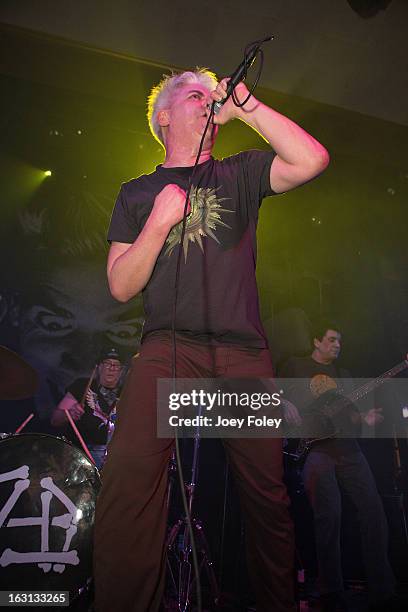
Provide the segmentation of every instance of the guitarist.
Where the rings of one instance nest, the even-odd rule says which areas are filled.
[[[340,537],[341,517],[341,489],[350,496],[357,510],[360,524],[363,556],[371,606],[370,610],[392,610],[395,580],[387,558],[388,533],[385,515],[371,470],[355,438],[330,438],[313,444],[307,456],[302,474],[305,490],[313,511],[320,588],[324,609],[328,612],[349,610],[344,591],[341,563]],[[349,372],[337,367],[336,361],[341,351],[341,335],[337,325],[325,320],[319,324],[313,332],[313,350],[310,356],[302,358],[290,358],[280,374],[283,378],[304,379],[288,385],[287,395],[291,402],[286,402],[284,407],[286,422],[298,426],[302,424],[301,410],[313,403],[319,395],[336,387],[336,379],[348,379],[350,388],[341,387],[342,394],[346,394],[352,390]],[[374,408],[360,416],[367,424],[372,425],[383,420],[379,409]]]

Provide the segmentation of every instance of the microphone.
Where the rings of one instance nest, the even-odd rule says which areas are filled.
[[[244,81],[247,75],[247,70],[251,67],[260,48],[263,43],[268,41],[273,40],[274,36],[270,36],[255,42],[248,53],[245,53],[244,59],[230,76],[227,86],[226,96],[222,101],[213,101],[214,114],[218,114],[225,103],[232,94],[239,82]]]

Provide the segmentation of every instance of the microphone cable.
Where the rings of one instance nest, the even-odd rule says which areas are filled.
[[[181,235],[179,244],[176,268],[172,317],[171,337],[172,345],[172,374],[173,390],[175,390],[177,371],[176,361],[177,357],[176,328],[176,320],[181,268],[181,260],[184,249],[184,242],[186,233],[187,217],[187,212],[194,179],[203,147],[206,134],[215,114],[215,101],[210,106],[209,115],[201,139],[198,151],[188,184],[184,206]],[[200,571],[190,513],[187,500],[181,461],[178,428],[175,426],[175,450],[182,500],[190,541],[196,585],[197,601],[197,612],[202,612],[202,604]],[[248,70],[252,65],[258,55],[260,56],[260,64],[256,78],[245,100],[241,102],[237,99],[234,87],[231,93],[233,103],[238,107],[243,107],[252,95],[259,82],[263,67],[264,56],[261,47],[262,43],[273,39],[273,37],[269,37],[250,43],[245,47],[243,63],[244,68],[240,81],[245,80]],[[223,102],[227,101],[228,95]]]
[[[248,101],[253,94],[259,82],[262,73],[264,61],[264,54],[262,48],[259,46],[264,42],[272,39],[270,38],[265,38],[265,39],[253,42],[248,44],[245,49],[244,54],[244,61],[246,68],[243,76],[241,80],[244,81],[246,78],[248,69],[259,54],[260,64],[258,70],[255,80],[247,96],[243,102],[239,102],[236,96],[235,87],[232,91],[231,96],[234,104],[238,107],[243,107]],[[249,60],[249,56],[254,49],[254,47],[258,47],[255,51],[255,55],[253,61]]]
[[[228,84],[227,85],[227,96],[221,101],[213,103],[215,115],[219,112],[226,101],[231,96],[236,107],[243,107],[251,97],[259,81],[263,69],[264,55],[261,47],[263,43],[273,40],[275,36],[269,36],[262,39],[251,42],[245,47],[243,60],[234,72],[230,75]],[[260,66],[254,83],[250,89],[247,97],[241,102],[236,98],[235,89],[239,82],[244,81],[246,78],[248,70],[252,65],[259,54],[260,58]]]
[[[210,112],[205,126],[192,172],[189,179],[184,206],[181,235],[178,252],[174,289],[174,294],[172,318],[172,373],[173,391],[175,391],[177,373],[176,360],[177,356],[176,341],[176,319],[181,263],[181,259],[183,251],[186,229],[188,205],[192,188],[192,182],[196,172],[207,132],[214,115],[214,108],[211,104]],[[178,429],[179,428],[175,427],[175,449],[178,475],[184,512],[188,530],[193,561],[194,574],[196,583],[197,603],[197,612],[202,612],[202,602],[200,572],[194,535],[191,520],[191,515],[186,495],[180,452]]]

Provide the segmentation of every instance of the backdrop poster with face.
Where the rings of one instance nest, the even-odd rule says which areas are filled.
[[[106,273],[106,259],[108,248],[106,234],[113,202],[103,196],[99,197],[87,192],[67,192],[59,186],[45,189],[25,207],[18,209],[2,239],[3,256],[1,310],[0,343],[14,350],[36,370],[39,378],[39,391],[30,402],[8,402],[8,409],[1,411],[1,431],[12,431],[22,416],[33,407],[37,418],[36,431],[46,427],[50,414],[64,394],[67,387],[78,378],[90,376],[102,350],[116,348],[127,361],[138,350],[143,321],[141,296],[125,304],[117,302],[110,294]]]

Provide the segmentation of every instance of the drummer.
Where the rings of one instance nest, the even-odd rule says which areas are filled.
[[[66,427],[68,423],[67,410],[77,426],[79,431],[90,451],[97,467],[101,468],[105,459],[106,447],[112,428],[112,417],[120,394],[124,371],[123,362],[117,350],[113,348],[102,353],[100,357],[95,371],[91,379],[79,378],[66,389],[66,393],[51,415],[51,424],[55,427]],[[69,438],[75,435],[73,431]]]

